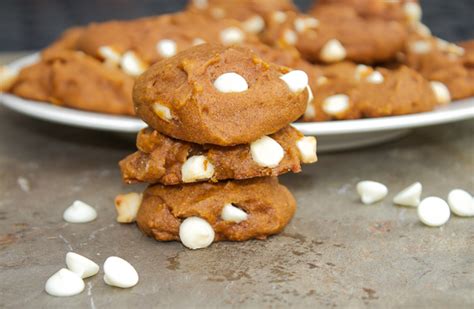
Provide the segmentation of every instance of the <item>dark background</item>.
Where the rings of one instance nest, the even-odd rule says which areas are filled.
[[[64,29],[76,25],[83,25],[93,21],[102,21],[112,19],[127,19],[175,11],[183,8],[188,0],[0,0],[0,51],[25,50],[36,50],[44,47],[54,40]],[[454,41],[463,40],[474,38],[474,0],[422,0],[423,14],[423,21],[431,28],[433,33],[442,38]],[[304,9],[308,8],[313,0],[301,0],[296,2],[300,8]]]

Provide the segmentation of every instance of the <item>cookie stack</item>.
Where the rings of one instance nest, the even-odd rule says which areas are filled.
[[[142,182],[151,183],[141,198],[138,194],[119,196],[116,201],[120,222],[130,222],[135,220],[142,231],[160,241],[180,240],[188,248],[195,249],[207,247],[213,242],[222,240],[241,241],[254,238],[262,239],[282,231],[294,214],[296,203],[290,192],[278,182],[276,176],[290,171],[299,173],[302,163],[317,162],[315,137],[306,137],[289,125],[302,115],[312,97],[306,73],[266,62],[248,48],[243,47],[202,44],[179,53],[175,56],[158,62],[137,79],[133,94],[136,112],[149,126],[137,135],[137,151],[121,161],[120,165],[124,181],[128,183]]]

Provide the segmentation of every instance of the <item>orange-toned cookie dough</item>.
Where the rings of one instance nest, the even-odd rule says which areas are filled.
[[[309,104],[302,121],[318,121],[350,119],[408,114],[432,110],[439,103],[429,82],[416,72],[404,66],[394,69],[377,68],[345,62],[321,68],[324,76],[310,82],[314,95],[314,100]]]
[[[133,86],[133,79],[117,69],[105,66],[99,61],[81,52],[64,50],[46,53],[39,62],[20,71],[19,75],[8,91],[14,94],[29,99],[50,102],[54,104],[96,112],[115,114],[133,115],[134,111],[131,94]]]
[[[209,145],[202,145],[179,141],[161,134],[150,128],[143,129],[138,135],[137,140],[138,151],[121,161],[120,165],[124,181],[128,183],[138,182],[159,183],[170,185],[200,181],[209,181],[214,182],[229,179],[245,179],[266,176],[277,176],[290,171],[296,173],[301,171],[301,163],[312,163],[317,161],[316,150],[316,141],[314,137],[305,137],[290,125],[276,133],[254,143],[237,145],[232,147],[224,147]],[[271,153],[263,153],[268,150],[264,147],[271,147]]]
[[[220,45],[204,44],[186,50],[171,58],[157,63],[137,79],[133,93],[137,115],[151,127],[164,134],[182,140],[202,144],[211,144],[226,146],[249,143],[265,135],[273,134],[301,116],[306,108],[309,94],[307,90],[307,75],[301,71],[288,72],[288,68],[277,66],[266,62],[248,49],[240,47],[227,47]]]
[[[144,233],[160,241],[180,240],[180,226],[185,219],[192,217],[198,217],[208,222],[216,235],[209,241],[220,241],[224,240],[241,241],[255,238],[264,239],[271,235],[281,232],[294,215],[296,204],[295,199],[285,187],[279,184],[277,178],[269,177],[248,180],[220,182],[213,184],[207,183],[191,184],[179,186],[167,186],[157,185],[151,186],[145,191],[142,203],[137,215],[137,224]],[[241,210],[246,214],[238,219],[223,214],[224,207],[229,204]]]

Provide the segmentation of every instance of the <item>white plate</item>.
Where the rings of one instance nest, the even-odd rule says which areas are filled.
[[[294,126],[306,135],[314,135],[318,137],[318,150],[323,151],[329,151],[355,148],[379,143],[400,137],[415,128],[458,121],[474,117],[474,97],[454,102],[447,106],[428,112],[409,115],[366,119],[323,122],[294,123]],[[83,111],[52,105],[48,103],[28,100],[9,94],[0,94],[0,102],[6,107],[26,115],[48,121],[72,126],[125,133],[135,133],[146,125],[140,120],[132,117],[110,115]],[[33,63],[38,60],[38,55],[34,54],[13,62],[10,66],[17,69]]]

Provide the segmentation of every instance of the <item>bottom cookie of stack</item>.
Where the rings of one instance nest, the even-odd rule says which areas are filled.
[[[288,189],[279,183],[277,177],[263,177],[239,181],[228,181],[216,183],[199,183],[176,186],[153,185],[147,188],[144,193],[142,202],[137,214],[136,220],[139,227],[145,234],[161,241],[180,240],[183,244],[192,249],[203,248],[214,242],[223,240],[240,241],[251,239],[264,239],[271,235],[281,232],[293,217],[296,207],[296,201]]]

